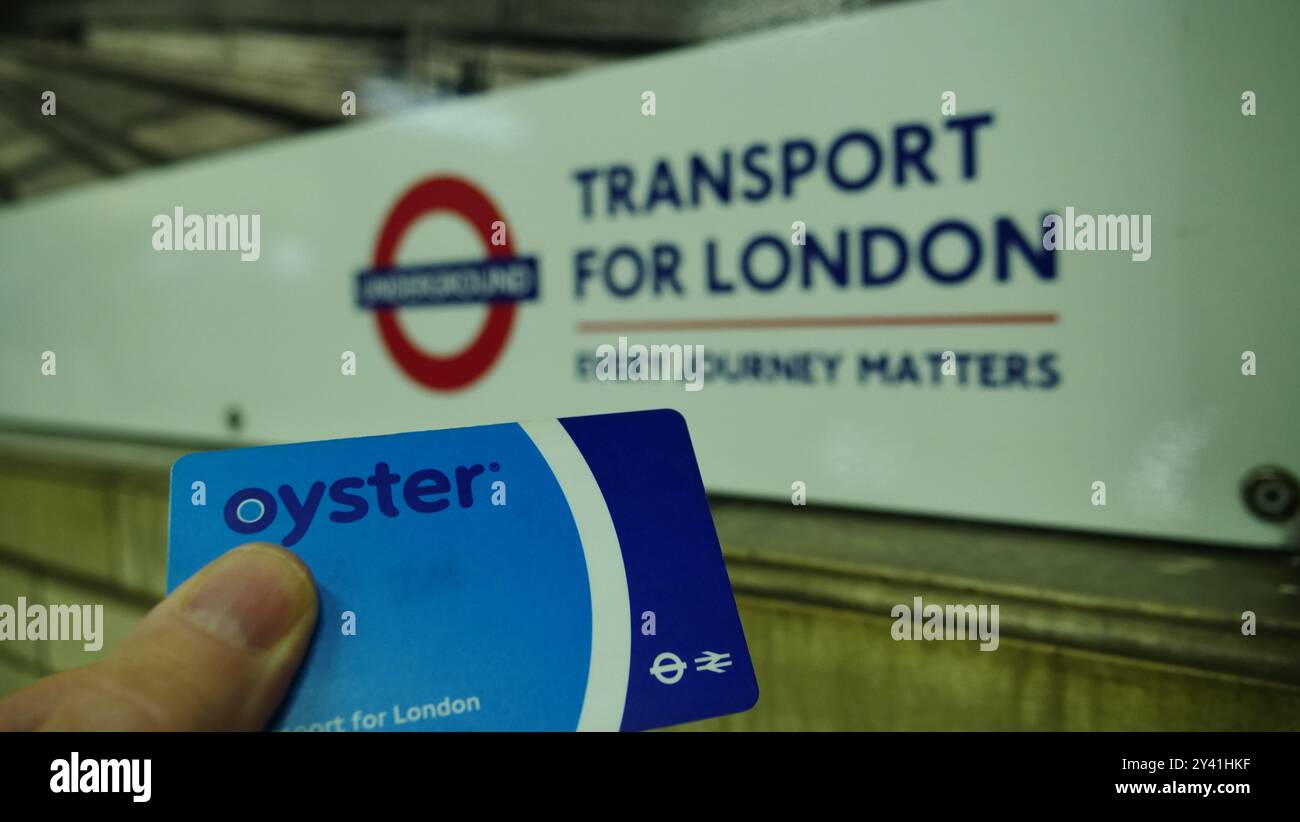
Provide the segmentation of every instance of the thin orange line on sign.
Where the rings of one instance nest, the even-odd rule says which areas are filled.
[[[783,317],[719,318],[653,320],[597,321],[578,322],[578,333],[604,333],[624,331],[712,331],[766,329],[829,328],[885,326],[996,325],[1024,325],[1055,324],[1059,318],[1058,313],[1023,313],[1017,314],[880,315]]]

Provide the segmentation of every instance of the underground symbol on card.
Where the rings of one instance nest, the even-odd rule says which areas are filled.
[[[516,231],[504,232],[505,222],[497,205],[472,183],[454,176],[426,178],[405,192],[388,213],[375,246],[371,267],[356,276],[356,298],[359,309],[373,311],[383,345],[399,368],[413,381],[431,390],[448,391],[462,389],[481,379],[502,356],[513,326],[518,303],[538,299],[539,275],[537,257],[515,255],[511,237]],[[421,308],[484,304],[488,311],[476,336],[461,350],[448,356],[427,352],[416,345],[401,326],[397,314],[399,307]],[[445,212],[460,218],[479,236],[485,255],[483,259],[398,265],[397,258],[402,239],[419,219]]]
[[[670,685],[677,683],[682,677],[686,667],[682,659],[672,652],[664,652],[657,655],[649,672],[663,684]]]

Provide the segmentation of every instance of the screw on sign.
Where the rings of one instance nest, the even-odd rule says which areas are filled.
[[[517,306],[514,299],[503,299],[498,296],[489,300],[485,320],[473,340],[459,352],[449,355],[440,355],[421,350],[405,333],[398,319],[396,305],[374,307],[375,318],[383,343],[401,370],[416,382],[430,389],[447,391],[463,389],[484,376],[503,354],[513,325]],[[457,177],[439,176],[423,180],[406,191],[388,213],[375,246],[371,272],[363,277],[396,269],[399,246],[407,231],[421,218],[445,212],[459,216],[472,227],[482,241],[488,262],[516,260],[510,237],[497,246],[492,243],[492,224],[498,221],[505,222],[495,204],[473,184]],[[536,286],[535,260],[518,258],[532,267],[533,297]]]

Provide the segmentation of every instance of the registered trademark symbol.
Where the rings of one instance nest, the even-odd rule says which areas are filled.
[[[499,472],[500,468],[499,464],[495,462],[491,462],[489,465],[489,470],[493,472]]]

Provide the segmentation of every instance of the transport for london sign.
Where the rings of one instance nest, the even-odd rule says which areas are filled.
[[[0,211],[0,418],[182,436],[224,436],[226,409],[238,407],[252,439],[303,440],[659,407],[677,408],[690,423],[706,485],[713,492],[862,507],[1268,547],[1283,544],[1288,475],[1300,472],[1294,307],[1300,299],[1288,237],[1300,177],[1291,147],[1300,124],[1290,100],[1296,20],[1287,3],[1110,2],[1069,4],[918,2],[619,65],[128,178]],[[257,217],[216,223],[260,239],[248,254],[210,253],[213,223],[201,215]],[[1250,31],[1250,48],[1222,48],[1224,31]],[[155,244],[153,219],[174,213],[177,223]],[[58,354],[57,377],[41,373],[45,351]]]

